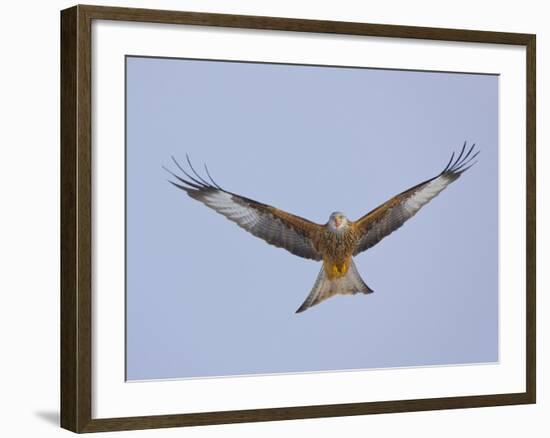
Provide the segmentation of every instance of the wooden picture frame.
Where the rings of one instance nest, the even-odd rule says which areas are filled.
[[[536,135],[535,118],[535,81],[536,35],[526,34],[374,24],[266,17],[89,6],[80,5],[61,11],[61,427],[76,432],[91,432],[311,418],[522,404],[536,403],[536,367],[535,220],[536,214],[535,193],[535,139]],[[112,418],[92,418],[92,238],[92,95],[91,84],[92,58],[92,24],[93,20],[102,20],[206,26],[378,37],[495,44],[524,46],[526,50],[526,186],[526,287],[525,392],[512,393],[307,406]]]

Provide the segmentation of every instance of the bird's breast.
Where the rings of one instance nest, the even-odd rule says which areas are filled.
[[[346,231],[339,233],[333,232],[327,229],[323,234],[319,243],[320,251],[323,255],[323,258],[340,262],[340,263],[352,256],[356,243],[356,237],[352,230]]]

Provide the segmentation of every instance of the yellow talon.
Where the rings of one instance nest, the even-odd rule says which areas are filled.
[[[348,270],[348,263],[336,264],[337,263],[333,264],[329,264],[327,267],[327,273],[330,279],[331,278],[338,278],[346,274]]]

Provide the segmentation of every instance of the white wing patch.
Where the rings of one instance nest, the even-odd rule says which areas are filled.
[[[204,203],[229,219],[245,227],[254,226],[259,220],[259,214],[252,208],[244,206],[235,202],[233,199],[232,195],[226,192],[218,191],[214,191],[204,196]]]
[[[404,202],[403,207],[409,214],[414,213],[431,200],[447,187],[453,180],[442,175],[430,182],[424,187],[419,190],[407,200]]]

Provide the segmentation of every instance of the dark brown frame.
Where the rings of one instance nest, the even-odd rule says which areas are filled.
[[[372,24],[251,16],[89,6],[80,5],[61,11],[61,426],[75,433],[263,421],[415,411],[536,403],[536,306],[535,273],[536,266],[535,143],[536,79],[535,75],[536,35],[526,34]],[[527,305],[526,332],[526,392],[502,394],[296,407],[101,419],[91,419],[92,393],[91,245],[91,179],[92,175],[91,134],[91,22],[99,19],[211,26],[388,37],[519,45],[526,47],[527,59],[526,115],[527,187],[526,301]]]

